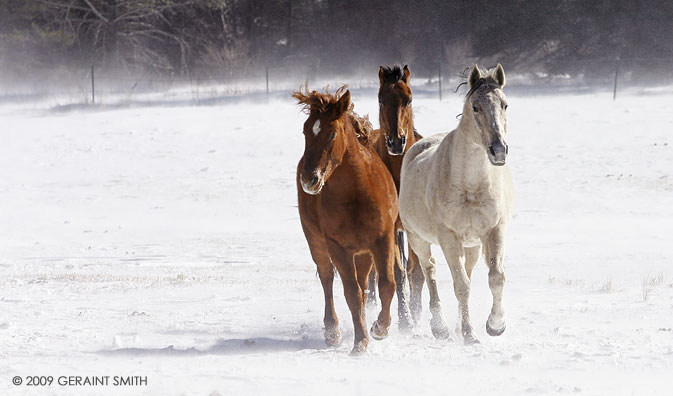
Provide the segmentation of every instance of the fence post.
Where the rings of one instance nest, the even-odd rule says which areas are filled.
[[[268,65],[265,70],[266,80],[266,92],[267,102],[269,98],[269,70]]]
[[[616,59],[616,65],[614,82],[613,99],[613,101],[616,101],[617,88],[618,76],[619,72],[620,60],[619,55]]]
[[[95,103],[95,85],[94,70],[94,66],[92,63],[91,68],[91,89],[92,101],[92,105],[96,104]]]
[[[438,61],[438,77],[439,95],[439,100],[442,101],[442,83],[441,66],[441,62]]]

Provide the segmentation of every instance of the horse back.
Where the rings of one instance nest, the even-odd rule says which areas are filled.
[[[404,157],[402,168],[407,168],[413,162],[421,155],[426,156],[437,148],[448,134],[448,133],[439,133],[420,140],[411,147],[407,152]]]

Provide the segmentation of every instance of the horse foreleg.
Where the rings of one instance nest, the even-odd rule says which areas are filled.
[[[329,346],[334,346],[340,344],[342,339],[338,320],[334,306],[333,293],[334,267],[327,252],[323,249],[311,248],[313,258],[317,266],[318,273],[323,289],[325,302],[324,323],[324,327],[325,343]]]
[[[463,339],[466,344],[472,344],[477,343],[480,341],[475,337],[469,314],[469,301],[471,282],[465,267],[465,250],[460,242],[451,231],[447,231],[440,239],[440,244],[450,269],[452,275],[455,295],[458,301],[458,306],[460,329]]]
[[[481,248],[480,246],[476,246],[478,247],[465,248],[465,269],[468,276],[471,281],[471,276],[474,268],[479,260]]]
[[[435,270],[436,265],[434,259],[431,255],[431,245],[420,238],[407,231],[410,245],[417,256],[421,268],[426,280],[430,297],[429,306],[432,317],[430,323],[433,335],[438,339],[450,339],[450,333],[443,316],[440,297],[437,288],[437,284]]]
[[[368,284],[371,288],[368,288],[366,303],[368,307],[376,307],[377,303],[376,282],[376,272],[375,267],[370,273],[368,277]]]
[[[373,324],[370,331],[373,338],[380,340],[388,337],[388,330],[391,323],[390,307],[395,290],[394,268],[397,255],[394,238],[392,237],[385,237],[377,241],[372,250],[375,264],[377,268],[379,294],[381,302],[381,310],[376,321]]]
[[[363,319],[363,291],[360,287],[357,278],[354,256],[353,254],[340,246],[335,242],[328,240],[328,247],[330,255],[337,270],[342,280],[345,298],[351,313],[354,329],[354,346],[351,352],[352,355],[357,355],[366,352],[369,341],[365,325]]]
[[[414,326],[410,310],[408,298],[408,287],[406,267],[406,258],[404,254],[404,232],[400,229],[397,233],[396,244],[397,250],[395,257],[394,275],[396,284],[396,292],[398,300],[398,325],[401,332],[410,332]]]
[[[410,287],[410,309],[414,325],[416,325],[420,319],[422,311],[422,292],[425,279],[422,268],[419,263],[419,258],[409,245],[409,258],[407,262],[407,271]]]
[[[492,309],[486,324],[487,333],[491,336],[499,336],[505,331],[506,327],[502,302],[502,297],[505,280],[503,259],[504,253],[504,231],[502,226],[497,226],[489,235],[487,240],[486,259],[489,269],[489,284],[493,297],[493,302]]]

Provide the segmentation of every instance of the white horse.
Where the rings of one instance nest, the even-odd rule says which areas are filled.
[[[434,260],[431,256],[431,244],[440,244],[452,274],[455,294],[459,304],[460,329],[465,343],[477,343],[470,320],[468,305],[472,271],[479,258],[482,245],[489,272],[489,284],[493,297],[492,309],[486,324],[487,334],[497,336],[505,332],[505,324],[502,295],[505,278],[503,264],[505,226],[512,213],[513,187],[509,171],[505,164],[508,148],[505,142],[507,102],[502,89],[506,83],[503,67],[499,63],[496,68],[486,71],[474,64],[469,79],[470,90],[467,94],[460,123],[454,131],[422,139],[409,150],[403,160],[399,201],[399,213],[412,248],[417,254],[424,272],[430,294],[431,328],[436,338],[445,339],[450,337],[448,328],[442,316],[439,296],[437,291]]]

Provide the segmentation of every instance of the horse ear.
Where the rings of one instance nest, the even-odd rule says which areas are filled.
[[[500,88],[504,87],[506,82],[504,70],[501,64],[498,63],[498,64],[495,69],[492,73],[492,76],[496,82],[500,85]]]
[[[385,74],[383,66],[380,66],[378,74],[380,82],[380,84],[383,84],[384,82]]]
[[[350,106],[350,92],[348,89],[340,98],[337,103],[336,108],[337,116],[340,116],[349,110]]]
[[[402,79],[407,85],[409,84],[410,76],[410,72],[408,66],[409,65],[405,65],[403,69],[403,75]]]
[[[477,64],[475,64],[472,68],[472,70],[469,77],[469,83],[470,87],[474,86],[475,83],[482,77],[479,68]]]

